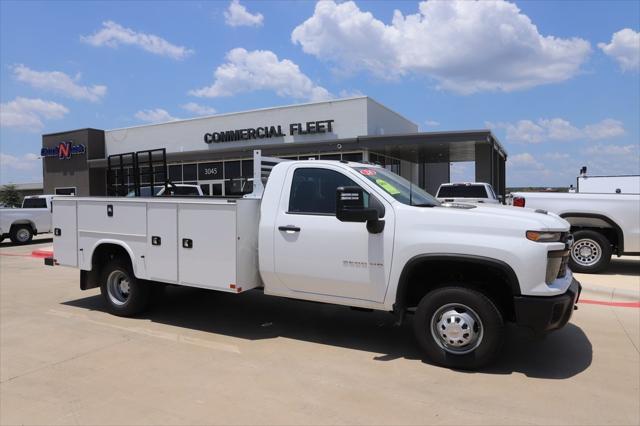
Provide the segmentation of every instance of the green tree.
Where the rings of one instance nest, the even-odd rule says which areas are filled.
[[[0,188],[0,203],[1,203],[8,207],[18,207],[21,205],[22,199],[21,195],[17,190],[15,185],[11,184],[7,184]]]

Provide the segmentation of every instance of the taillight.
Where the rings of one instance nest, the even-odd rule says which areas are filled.
[[[516,207],[525,207],[525,198],[523,197],[514,197],[512,205]]]

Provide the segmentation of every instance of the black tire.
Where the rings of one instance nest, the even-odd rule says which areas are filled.
[[[150,293],[148,283],[137,279],[132,272],[129,262],[117,258],[112,260],[103,268],[101,280],[101,292],[110,312],[115,315],[122,316],[133,316],[143,311],[148,305]],[[122,290],[128,287],[128,291]],[[125,280],[128,284],[123,284]]]
[[[595,273],[600,272],[608,266],[611,260],[612,250],[611,242],[602,234],[598,232],[589,230],[582,230],[573,233],[574,243],[571,249],[569,263],[570,269],[575,272],[582,273]]]
[[[28,225],[17,225],[12,227],[10,233],[10,237],[11,241],[15,244],[27,244],[32,241],[33,236],[33,232],[32,228]]]
[[[456,286],[447,286],[432,291],[426,294],[419,303],[414,318],[414,331],[419,344],[429,360],[444,367],[467,370],[476,370],[490,363],[500,351],[504,338],[504,322],[501,314],[493,302],[482,293],[468,288]],[[478,336],[475,340],[462,347],[455,347],[443,342],[445,334],[441,340],[440,328],[444,325],[437,321],[439,317],[446,323],[445,318],[451,319],[450,312],[467,314],[464,318],[478,318],[472,336]],[[449,333],[465,333],[461,330],[450,329]],[[449,323],[453,328],[457,322],[455,317]],[[435,330],[439,330],[437,338],[435,334]],[[463,340],[455,342],[448,340],[452,343],[459,343]],[[436,317],[435,324],[431,322]],[[465,326],[464,319],[461,327]],[[468,309],[455,309],[463,307]],[[467,332],[464,336],[469,337]]]

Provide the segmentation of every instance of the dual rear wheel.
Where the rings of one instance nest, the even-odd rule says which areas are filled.
[[[120,316],[132,316],[142,311],[147,307],[150,296],[150,286],[153,285],[145,281],[137,279],[133,273],[129,263],[117,258],[108,262],[103,268],[101,280],[101,293],[111,313]]]

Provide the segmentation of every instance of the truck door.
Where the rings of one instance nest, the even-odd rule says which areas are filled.
[[[285,182],[285,190],[282,194],[274,232],[275,270],[278,277],[285,286],[294,291],[323,295],[379,302],[383,301],[390,273],[394,232],[394,212],[390,205],[385,205],[385,228],[382,233],[374,234],[368,232],[364,223],[352,223],[340,222],[335,215],[336,188],[340,186],[362,186],[341,172],[339,168],[301,166],[290,170]]]

